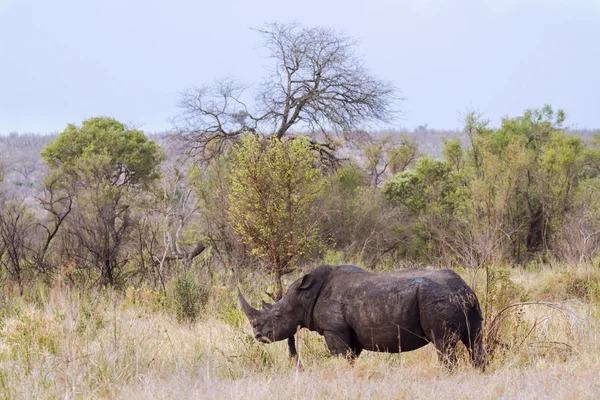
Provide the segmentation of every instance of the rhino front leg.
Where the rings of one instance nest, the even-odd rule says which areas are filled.
[[[304,369],[302,362],[298,353],[297,354],[295,339],[295,335],[289,337],[288,340],[289,357],[293,360],[295,361],[298,371],[303,371]]]
[[[297,355],[297,351],[295,341],[295,335],[292,335],[292,336],[288,338],[288,342],[289,356],[292,357],[296,357]]]
[[[332,331],[324,331],[323,335],[324,335],[326,343],[332,355],[344,355],[351,363],[360,354],[359,350],[352,348],[351,343],[351,336],[349,332],[344,331],[340,332]]]

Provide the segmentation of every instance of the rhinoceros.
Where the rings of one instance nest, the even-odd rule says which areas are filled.
[[[474,367],[485,368],[485,353],[482,341],[482,314],[478,300],[474,292],[456,272],[447,269],[433,270],[407,269],[394,272],[372,273],[351,265],[337,266],[321,265],[293,283],[284,297],[273,304],[263,303],[262,311],[251,307],[238,288],[238,299],[253,328],[256,340],[266,343],[287,339],[291,341],[299,326],[322,334],[332,355],[346,355],[352,362],[364,350],[396,353],[414,350],[431,343],[436,347],[441,360],[451,365],[455,362],[454,348],[461,340],[469,351]]]

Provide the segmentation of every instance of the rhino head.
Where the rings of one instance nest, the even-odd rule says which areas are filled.
[[[269,304],[263,301],[263,308],[260,310],[253,308],[246,300],[238,288],[238,300],[244,312],[248,318],[253,328],[256,340],[267,343],[286,339],[292,337],[296,332],[298,326],[305,327],[309,323],[311,310],[322,283],[322,278],[313,276],[308,274],[294,282],[290,287],[285,296],[274,304]]]

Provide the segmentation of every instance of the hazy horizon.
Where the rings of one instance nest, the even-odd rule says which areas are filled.
[[[436,0],[395,2],[378,0],[371,3],[305,0],[301,8],[290,8],[272,0],[243,3],[204,4],[187,0],[175,0],[167,4],[159,1],[66,1],[0,0],[0,115],[0,134],[33,132],[42,134],[62,131],[68,123],[80,124],[86,118],[104,115],[135,125],[148,132],[164,131],[172,127],[168,120],[176,114],[179,94],[190,86],[209,83],[221,77],[232,76],[247,83],[258,83],[265,74],[266,54],[259,49],[260,36],[251,30],[269,22],[293,22],[331,27],[359,41],[357,52],[374,74],[395,84],[404,100],[398,106],[402,116],[392,125],[380,128],[411,129],[427,124],[429,128],[454,130],[461,127],[461,114],[477,108],[497,127],[502,116],[518,116],[527,108],[541,108],[545,103],[567,111],[567,128],[600,129],[600,73],[596,72],[600,59],[600,0],[463,1]]]

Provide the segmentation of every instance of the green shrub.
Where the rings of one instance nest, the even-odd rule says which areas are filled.
[[[91,336],[95,335],[100,331],[105,328],[106,324],[104,313],[99,310],[97,296],[93,297],[87,294],[80,302],[79,311],[79,318],[77,322],[77,331],[80,335],[86,333]]]
[[[331,249],[327,250],[326,250],[323,256],[323,263],[326,264],[335,266],[340,265],[344,263],[345,256],[343,251],[342,251]]]
[[[199,318],[200,314],[204,309],[208,301],[210,293],[210,286],[207,282],[203,282],[187,273],[183,273],[178,276],[174,280],[172,297],[173,305],[176,317],[179,322],[192,322]]]
[[[18,318],[13,318],[3,321],[4,323],[0,332],[0,336],[5,346],[5,356],[24,365],[26,373],[29,374],[36,363],[48,356],[57,356],[59,351],[61,334],[59,327],[59,319],[54,315],[47,315],[32,307],[27,307]]]
[[[237,298],[234,291],[228,287],[224,286],[216,290],[214,301],[215,306],[214,315],[219,319],[237,329],[241,329],[247,319],[247,317],[238,305]]]
[[[581,268],[562,271],[544,277],[538,297],[545,300],[554,301],[563,301],[575,298],[586,301],[595,301],[600,299],[600,272],[595,269],[592,270],[588,269]]]
[[[524,286],[514,282],[511,278],[511,269],[504,267],[488,266],[485,271],[483,286],[483,293],[478,293],[484,319],[484,339],[488,353],[491,357],[501,350],[506,350],[511,347],[521,334],[526,325],[523,320],[522,307],[512,305],[528,300],[528,294]]]

